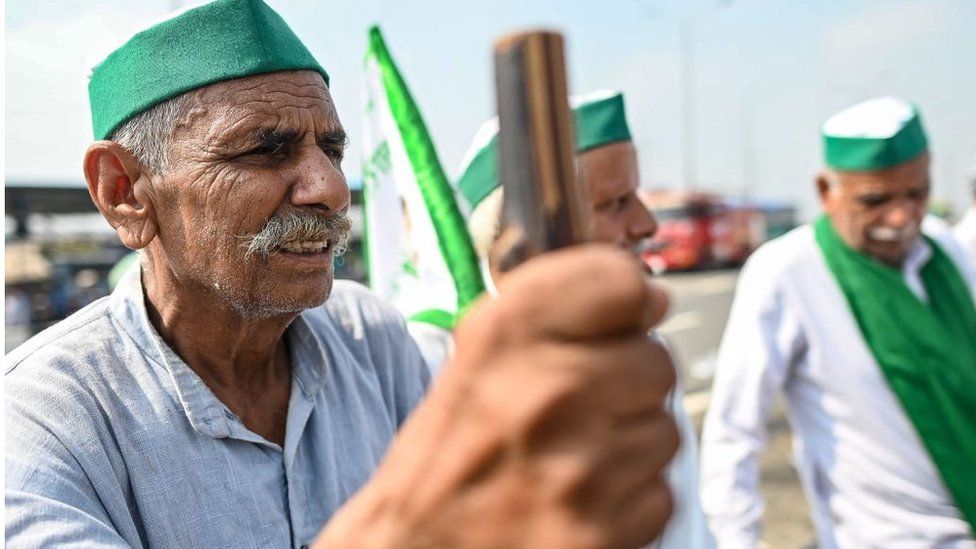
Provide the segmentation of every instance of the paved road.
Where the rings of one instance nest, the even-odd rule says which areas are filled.
[[[708,405],[711,381],[714,371],[717,351],[726,323],[734,292],[738,271],[734,270],[666,274],[656,279],[671,291],[672,311],[660,329],[670,344],[680,367],[687,394],[684,404],[699,429]],[[783,406],[778,403],[769,427],[769,445],[761,460],[761,487],[766,503],[764,539],[769,548],[806,548],[815,546],[813,530],[809,519],[808,508],[801,491],[791,457],[790,429],[785,417]]]

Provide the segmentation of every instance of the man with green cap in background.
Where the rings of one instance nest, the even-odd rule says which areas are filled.
[[[510,273],[499,298],[475,305],[457,328],[457,355],[426,394],[429,374],[398,313],[358,285],[333,279],[333,259],[345,246],[349,192],[341,166],[346,137],[331,100],[328,75],[279,16],[260,0],[219,0],[183,11],[136,34],[93,69],[89,86],[95,140],[82,163],[92,199],[127,247],[142,250],[138,269],[129,269],[113,292],[33,338],[5,357],[5,535],[7,547],[305,547],[628,547],[654,539],[670,514],[671,498],[660,474],[678,446],[676,428],[663,406],[674,376],[665,350],[644,335],[664,314],[667,296],[648,285],[628,255],[590,245],[545,255]],[[605,288],[582,283],[594,277],[608,282]]]
[[[759,491],[759,454],[766,442],[766,424],[776,395],[782,391],[788,401],[797,469],[812,512],[819,547],[972,547],[976,510],[976,312],[974,275],[953,239],[926,235],[921,230],[930,190],[928,142],[915,107],[891,96],[859,103],[831,117],[822,127],[826,167],[815,180],[824,214],[813,224],[805,225],[759,248],[743,268],[717,363],[711,403],[702,437],[702,502],[720,547],[756,547],[760,541],[763,506]]]
[[[640,182],[636,151],[627,122],[623,93],[616,91],[598,91],[571,99],[575,136],[577,183],[583,185],[589,208],[590,233],[593,241],[612,245],[632,254],[636,260],[640,248],[657,230],[656,220],[637,195]],[[463,162],[457,188],[469,210],[468,227],[480,260],[487,287],[492,289],[494,271],[488,261],[489,251],[499,235],[503,197],[497,169],[497,146],[498,122],[496,117],[481,126]],[[708,530],[698,497],[697,439],[694,428],[683,407],[680,382],[668,397],[668,409],[678,424],[682,439],[681,448],[667,469],[667,478],[675,499],[675,511],[665,530],[652,547],[690,549],[714,548],[714,541]],[[590,284],[598,285],[604,281],[591,279]]]

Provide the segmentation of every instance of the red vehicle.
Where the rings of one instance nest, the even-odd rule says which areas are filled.
[[[755,248],[765,240],[765,228],[761,209],[744,204],[738,205],[731,203],[718,195],[703,193],[679,193],[667,191],[641,193],[641,198],[654,214],[659,224],[659,229],[641,256],[654,272],[695,269],[704,266],[741,264]]]
[[[756,248],[766,240],[766,234],[765,219],[762,211],[754,205],[743,203],[738,204],[727,201],[718,206],[712,211],[710,224],[711,244],[711,262],[719,266],[736,265],[741,265]]]

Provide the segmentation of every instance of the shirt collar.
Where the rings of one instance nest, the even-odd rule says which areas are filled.
[[[127,271],[110,297],[110,309],[116,322],[134,341],[148,361],[165,369],[173,381],[177,397],[190,423],[197,432],[216,438],[225,438],[231,434],[232,413],[213,393],[196,373],[191,369],[161,337],[149,319],[141,277],[141,269],[134,268]],[[304,311],[286,331],[284,336],[289,338],[293,377],[304,394],[309,397],[321,390],[325,381],[324,371],[328,355],[324,341],[310,328],[309,323],[303,316],[310,312]]]
[[[292,371],[294,379],[305,395],[311,397],[321,390],[326,380],[324,371],[328,366],[329,355],[326,351],[327,347],[321,336],[312,329],[306,316],[310,314],[310,311],[304,311],[289,327],[286,333],[290,347]]]
[[[921,270],[928,262],[932,256],[933,252],[928,242],[920,235],[909,248],[908,252],[905,259],[902,264],[901,274],[904,281],[910,291],[922,302],[928,303],[928,296],[921,275]]]
[[[930,246],[923,237],[919,236],[911,246],[910,246],[902,266],[902,273],[906,276],[919,273],[932,256],[932,251]]]
[[[177,396],[190,423],[200,433],[216,438],[226,438],[230,432],[228,421],[230,415],[228,410],[216,397],[197,374],[184,362],[162,338],[150,321],[146,306],[140,268],[134,268],[127,271],[110,297],[110,309],[123,330],[131,336],[147,360],[164,368],[173,381]]]

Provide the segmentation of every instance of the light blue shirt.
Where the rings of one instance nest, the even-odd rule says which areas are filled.
[[[6,357],[6,541],[8,548],[65,545],[92,547],[298,547],[311,543],[334,512],[370,478],[399,426],[423,395],[430,376],[398,313],[359,285],[338,280],[325,306],[303,312],[286,331],[292,361],[293,381],[283,449],[247,429],[160,337],[148,319],[137,269],[130,272],[111,296],[98,301],[25,343]]]

